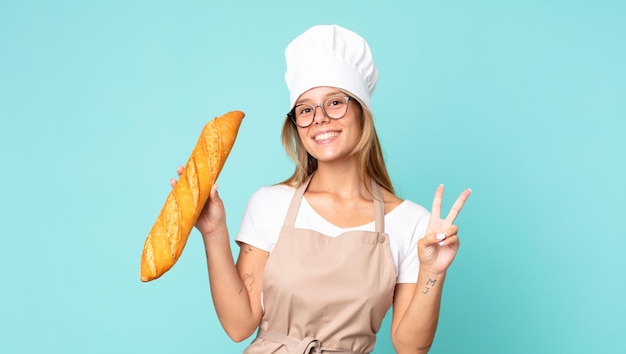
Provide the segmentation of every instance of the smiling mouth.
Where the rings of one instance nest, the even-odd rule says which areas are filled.
[[[317,142],[321,141],[328,140],[335,137],[339,135],[339,132],[328,132],[318,135],[315,136],[314,139]]]

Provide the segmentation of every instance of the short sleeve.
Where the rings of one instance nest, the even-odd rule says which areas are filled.
[[[235,239],[239,243],[245,243],[266,251],[271,252],[275,246],[290,201],[294,191],[292,188],[280,185],[277,186],[263,187],[258,190],[251,196],[245,209],[239,231]]]
[[[419,260],[417,252],[417,246],[418,240],[424,237],[428,225],[430,214],[426,209],[414,203],[409,215],[405,216],[413,221],[407,224],[408,228],[404,230],[407,236],[398,251],[398,270],[397,283],[416,283],[419,270]]]

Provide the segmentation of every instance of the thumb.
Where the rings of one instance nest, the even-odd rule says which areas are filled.
[[[418,246],[421,246],[422,249],[429,248],[427,247],[433,246],[440,243],[441,241],[445,239],[445,234],[443,233],[438,233],[434,232],[432,233],[426,234],[423,238],[418,241]]]
[[[215,182],[211,188],[210,195],[210,199],[212,199],[215,201],[217,201],[221,202],[218,191],[218,184],[216,183]]]

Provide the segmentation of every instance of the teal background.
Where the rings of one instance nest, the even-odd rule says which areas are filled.
[[[219,2],[197,1],[1,1],[0,6],[0,318],[0,353],[237,353],[250,341],[232,343],[221,329],[211,302],[201,238],[195,229],[178,264],[161,278],[148,284],[139,282],[139,262],[143,243],[166,197],[177,166],[185,163],[205,122],[235,108],[247,114],[219,181],[232,238],[236,233],[247,199],[258,187],[283,180],[293,169],[280,144],[280,126],[289,102],[284,80],[284,46],[311,25],[338,23],[365,36],[372,48],[381,75],[373,101],[375,118],[389,168],[399,195],[429,207],[436,185],[446,184],[445,208],[465,187],[474,191],[458,220],[463,247],[448,274],[437,337],[430,353],[626,353],[625,207],[626,97],[626,1],[327,1]],[[388,317],[379,336],[376,353],[391,353]]]

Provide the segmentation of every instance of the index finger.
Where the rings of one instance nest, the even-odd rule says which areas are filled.
[[[431,217],[435,219],[439,219],[441,214],[441,208],[443,196],[444,188],[443,184],[441,184],[437,187],[433,200],[431,213]]]
[[[451,208],[445,220],[448,223],[453,225],[454,221],[460,212],[462,208],[469,196],[471,192],[471,189],[466,189],[466,190],[462,192],[460,196],[457,199]]]

